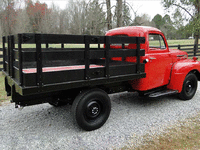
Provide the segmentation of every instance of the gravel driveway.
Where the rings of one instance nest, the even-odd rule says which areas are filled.
[[[114,94],[110,95],[112,106],[111,114],[104,126],[97,130],[88,132],[82,130],[72,121],[71,106],[69,105],[57,108],[54,107],[48,104],[44,104],[26,107],[21,111],[14,108],[14,104],[4,103],[0,108],[0,150],[7,150],[17,149],[22,150],[33,150],[39,149],[43,150],[84,149],[108,149],[119,148],[129,144],[136,145],[141,142],[141,136],[147,133],[153,134],[156,132],[164,130],[166,126],[174,123],[177,121],[193,115],[200,111],[200,87],[198,90],[194,98],[189,101],[181,101],[175,96],[162,97],[153,99],[147,98],[140,98],[134,93],[128,93]]]

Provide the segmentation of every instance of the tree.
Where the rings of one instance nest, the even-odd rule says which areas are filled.
[[[180,12],[183,17],[184,15],[184,20],[187,21],[189,20],[191,23],[190,22],[190,27],[188,29],[194,32],[195,36],[195,44],[198,44],[199,35],[200,25],[199,27],[200,19],[200,1],[198,0],[162,0],[163,5],[166,9],[171,10],[169,9],[174,7],[176,8],[175,10],[176,12]]]
[[[61,9],[58,16],[59,18],[59,32],[57,33],[62,34],[68,33],[68,29],[69,25],[68,18],[69,14],[68,16],[68,11],[62,10]]]
[[[185,39],[191,36],[193,36],[193,34],[192,30],[190,30],[191,27],[190,22],[184,26],[180,27],[177,32],[177,35],[181,38]]]
[[[128,2],[127,4],[125,0],[124,0],[122,10],[122,17],[123,15],[122,21],[122,25],[125,26],[129,26],[130,25],[132,21],[130,11],[130,7],[129,9]]]
[[[26,10],[24,9],[20,9],[18,10],[17,11],[17,15],[16,20],[15,29],[13,33],[15,34],[20,33],[27,33],[32,32],[32,29],[30,23],[29,17]]]
[[[165,23],[170,24],[172,25],[173,23],[169,15],[165,15],[162,20],[163,20],[163,24],[167,24]]]
[[[161,29],[161,28],[163,25],[164,24],[162,16],[159,14],[157,14],[157,16],[156,14],[152,20],[155,24],[156,26],[156,28]]]
[[[26,10],[30,19],[30,22],[32,26],[33,32],[39,32],[40,25],[46,14],[48,9],[46,4],[45,3],[41,3],[38,1],[35,3],[34,3],[30,0],[31,1],[27,1],[27,6]]]
[[[103,6],[99,4],[98,0],[93,0],[93,1],[89,3],[87,10],[87,31],[90,35],[101,34],[102,34],[101,32],[103,29],[106,21],[105,17],[105,13],[103,11]]]
[[[164,24],[160,27],[160,30],[164,33],[166,38],[169,39],[174,39],[176,36],[176,30],[173,25],[173,23],[169,15],[165,15],[162,19],[162,23]]]
[[[112,19],[111,6],[110,0],[106,0],[107,14],[107,24],[108,30],[112,29]]]
[[[138,16],[137,14],[134,20],[132,25],[137,26],[151,26],[150,17],[146,14],[141,15],[143,16]]]
[[[91,34],[89,35],[100,34],[98,35],[104,34],[105,26],[107,22],[105,17],[106,15],[106,14],[103,10],[103,5],[102,5],[97,1],[99,0],[92,0],[86,3],[87,2],[83,0],[81,1],[75,1],[71,0],[65,10],[65,18],[68,18],[63,20],[65,20],[65,26],[67,26],[67,29],[68,33],[73,34]]]
[[[116,6],[117,10],[117,27],[122,27],[122,0],[117,0],[117,8]]]
[[[13,33],[15,24],[16,22],[16,16],[15,5],[15,1],[13,0],[4,0],[0,2],[2,3],[1,10],[1,26],[3,30],[2,33],[3,31],[3,35],[9,35]]]
[[[45,15],[42,19],[40,24],[39,25],[38,31],[41,33],[53,33],[51,34],[59,33],[60,23],[59,21],[60,17],[59,18],[60,14],[60,11],[58,7],[53,3],[50,9],[45,9]]]
[[[116,27],[128,26],[132,24],[133,20],[132,22],[130,11],[130,7],[132,10],[132,8],[129,3],[126,2],[126,0],[122,1],[122,0],[121,1],[117,0],[117,4],[116,5],[114,14],[113,19],[113,25]]]
[[[77,1],[75,2],[72,0],[68,3],[68,5],[65,11],[68,12],[68,16],[66,16],[68,19],[68,33],[73,34],[85,34],[87,23],[87,3],[84,1]]]

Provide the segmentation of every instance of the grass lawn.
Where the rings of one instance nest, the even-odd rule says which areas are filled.
[[[144,138],[143,144],[138,147],[134,147],[130,148],[127,147],[121,148],[125,150],[125,149],[148,150],[186,150],[200,150],[200,113],[197,114],[197,115],[191,118],[186,119],[185,121],[176,123],[175,125],[171,126],[167,129],[166,129],[164,134],[151,136],[152,135],[145,135]]]
[[[168,44],[168,45],[172,46],[170,45],[180,45],[178,44],[183,45],[194,45],[194,40],[193,39],[189,40],[188,39],[186,40],[167,40]],[[200,44],[200,41],[199,42]]]
[[[1,71],[0,74],[0,106],[3,101],[8,101],[9,100],[9,96],[8,98],[5,91],[4,83],[4,79]]]

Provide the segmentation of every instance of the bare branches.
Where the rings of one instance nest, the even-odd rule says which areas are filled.
[[[199,0],[180,0],[179,3],[177,1],[173,0],[169,1],[171,0],[164,0],[163,3],[164,5],[167,9],[171,7],[172,6],[177,6],[175,7],[179,8],[187,13],[191,18],[191,19],[188,25],[190,30],[194,32],[192,33],[195,33],[195,44],[198,44],[199,35],[200,27],[198,24],[200,18],[199,13],[200,15],[200,5]],[[190,9],[193,8],[192,13],[193,11],[193,15],[190,11],[189,13],[189,9]],[[183,7],[184,6],[186,7]]]
[[[194,16],[185,8],[178,4],[174,4],[174,2],[172,5],[176,6],[182,9],[186,12],[187,12],[188,15],[193,19],[194,19]]]

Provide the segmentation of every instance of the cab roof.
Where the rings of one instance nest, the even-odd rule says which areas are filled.
[[[130,36],[132,35],[143,36],[148,33],[153,31],[154,32],[162,32],[158,29],[153,27],[145,26],[129,26],[125,27],[121,27],[109,30],[109,31],[105,34],[109,36],[110,35],[126,35]]]

